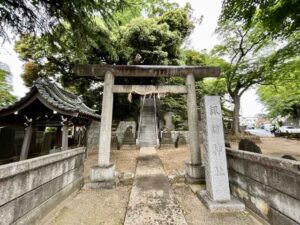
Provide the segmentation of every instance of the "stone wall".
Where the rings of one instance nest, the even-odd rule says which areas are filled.
[[[227,159],[228,163],[230,184],[232,193],[244,201],[245,205],[273,225],[293,225],[300,224],[300,162],[296,162],[288,160],[247,152],[227,149]]]
[[[99,142],[100,132],[100,122],[96,121],[93,121],[89,127],[88,130],[88,134],[87,147],[88,151],[98,151]]]
[[[85,148],[78,148],[61,152],[5,165],[0,166],[0,191],[1,195],[0,202],[0,224],[38,224],[38,221],[54,208],[59,203],[71,193],[76,190],[80,189],[83,184],[83,164]]]

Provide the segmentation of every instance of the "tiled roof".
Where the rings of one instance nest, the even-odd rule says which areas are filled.
[[[10,112],[14,110],[19,110],[25,107],[28,101],[32,101],[32,98],[37,98],[45,105],[53,110],[58,110],[60,114],[80,116],[87,117],[98,120],[100,119],[100,115],[96,114],[94,110],[85,105],[80,97],[73,94],[62,89],[48,79],[46,78],[38,78],[33,84],[28,93],[22,98],[16,102],[12,105],[5,108],[0,109],[0,117],[4,114],[7,115],[7,112]]]

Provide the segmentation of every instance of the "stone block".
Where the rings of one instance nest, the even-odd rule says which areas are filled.
[[[248,151],[250,152],[262,154],[262,152],[260,148],[260,147],[250,140],[246,139],[241,139],[239,143],[238,149],[241,150]]]
[[[33,213],[37,211],[43,213],[48,210],[43,210],[47,201],[67,186],[78,180],[81,180],[81,185],[83,180],[82,176],[83,172],[83,168],[84,148],[79,148],[35,158],[15,163],[0,166],[0,178],[1,200],[0,213],[0,224],[34,224],[30,222],[28,223],[21,221],[35,221],[37,214]],[[20,223],[15,221],[20,221]]]
[[[267,185],[271,187],[289,195],[299,200],[300,202],[300,176],[296,176],[295,174],[287,172],[288,171],[279,170],[272,168],[267,168]]]
[[[138,149],[138,146],[135,144],[122,144],[120,148],[120,150],[134,150]]]
[[[70,171],[54,179],[47,183],[42,185],[37,188],[32,190],[0,207],[0,218],[7,222],[6,224],[10,224],[14,221],[23,216],[28,212],[38,207],[66,186],[78,179],[82,178],[83,170],[83,166]]]
[[[111,150],[119,150],[120,148],[118,140],[116,134],[112,133],[111,140]]]
[[[119,182],[123,185],[132,185],[134,180],[134,174],[129,172],[123,172],[119,174]]]
[[[84,148],[79,148],[81,149],[75,150],[75,149],[53,154],[35,158],[27,160],[20,162],[4,165],[0,167],[0,194],[1,192],[0,205],[1,205],[16,198],[33,189],[38,187],[71,170],[83,164],[83,158]],[[8,179],[3,179],[7,177]]]
[[[242,174],[245,174],[245,160],[234,157],[227,157],[228,168],[232,169],[233,170]]]
[[[297,222],[293,220],[276,210],[272,208],[271,208],[269,213],[270,223],[273,225],[299,225],[299,223],[297,223]]]
[[[172,138],[172,135],[170,131],[162,131],[161,133],[161,137],[160,148],[175,148],[175,144]]]
[[[188,143],[186,138],[183,134],[179,134],[177,138],[176,146],[179,148],[181,147],[185,147]]]
[[[222,213],[239,212],[243,212],[245,209],[245,205],[236,198],[233,196],[231,196],[230,201],[222,202],[220,202],[212,201],[209,196],[207,192],[208,191],[198,191],[197,194],[198,197],[202,202],[209,210],[210,212],[217,213]]]
[[[245,169],[245,174],[246,176],[251,178],[262,183],[267,184],[267,178],[268,180],[267,173],[267,167],[263,165],[257,164],[252,162],[244,161]]]
[[[95,165],[97,166],[92,166],[90,170],[91,183],[86,186],[93,189],[102,188],[112,188],[114,187],[116,178],[115,165],[111,163],[107,166],[103,166]]]
[[[135,134],[132,129],[133,129],[130,125],[128,128],[127,126],[126,132],[125,130],[124,137],[122,143],[121,150],[127,149],[131,150],[132,149],[136,149],[136,143]]]
[[[203,165],[199,164],[193,164],[189,161],[185,162],[185,178],[186,182],[190,184],[201,183],[205,183],[205,169]]]
[[[231,173],[235,176],[234,180],[236,184],[242,184],[247,187],[242,189],[248,192],[250,200],[250,204],[247,204],[247,207],[249,207],[253,210],[266,217],[267,211],[266,213],[266,208],[265,204],[267,204],[269,208],[272,208],[276,210],[297,222],[300,223],[300,201],[292,197],[273,188],[247,177],[234,172]],[[232,180],[232,176],[230,179]]]
[[[16,225],[35,224],[39,224],[39,223],[43,217],[44,217],[49,213],[60,203],[74,192],[80,190],[83,184],[83,180],[84,179],[80,178],[71,183],[62,189],[53,196],[52,196],[48,199],[42,204],[29,212],[25,215],[17,220],[14,224]]]
[[[246,180],[245,180],[243,175],[241,175],[230,169],[229,170],[229,179],[231,184],[235,184],[242,188],[242,189],[247,190],[248,188],[248,186]]]
[[[134,137],[136,137],[136,122],[134,121],[121,121],[118,126],[116,132],[116,133],[119,143],[123,143],[124,136],[127,129],[130,127]]]
[[[99,182],[109,180],[111,180],[115,178],[115,165],[111,163],[107,166],[98,166],[100,165],[92,166],[91,169],[90,173],[91,181],[94,182]]]

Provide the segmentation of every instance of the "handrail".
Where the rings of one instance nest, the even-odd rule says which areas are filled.
[[[159,142],[158,131],[158,127],[157,114],[156,99],[156,95],[154,95],[154,109],[155,113],[154,111],[155,123],[155,128],[156,138],[156,142],[157,146],[159,146]]]
[[[145,94],[142,98],[141,96],[142,100],[142,102],[140,110],[140,116],[139,120],[138,129],[136,143],[137,147],[139,145],[139,141],[140,133],[142,118],[142,114],[144,106],[145,98]]]

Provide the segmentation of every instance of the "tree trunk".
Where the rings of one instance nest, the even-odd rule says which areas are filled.
[[[233,123],[233,134],[237,136],[240,134],[240,125],[239,120],[240,104],[240,96],[236,95],[233,99],[234,99],[234,106]]]

